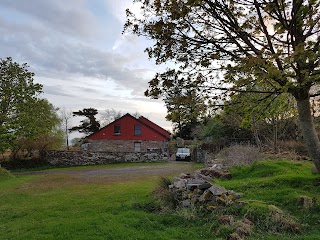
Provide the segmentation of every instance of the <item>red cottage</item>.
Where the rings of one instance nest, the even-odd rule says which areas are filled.
[[[163,153],[167,152],[168,142],[170,138],[169,132],[142,116],[138,119],[129,114],[127,114],[109,124],[101,129],[97,132],[88,136],[87,138],[89,143],[88,150],[93,151],[122,152],[140,152],[159,151]]]

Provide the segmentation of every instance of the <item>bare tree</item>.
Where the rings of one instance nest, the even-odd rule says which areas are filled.
[[[132,114],[132,116],[138,119],[141,115],[137,110],[136,112]]]
[[[106,109],[102,115],[102,121],[101,119],[102,124],[101,125],[102,127],[107,125],[112,122],[118,119],[123,116],[122,112],[120,111],[118,111],[112,108],[113,109]]]
[[[71,110],[68,110],[64,108],[62,109],[60,109],[60,116],[62,120],[61,124],[65,135],[66,140],[66,144],[68,150],[69,148],[69,131],[70,119],[73,117],[72,112]]]

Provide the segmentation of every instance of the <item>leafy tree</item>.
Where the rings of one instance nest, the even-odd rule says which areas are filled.
[[[6,129],[6,126],[0,126],[0,153],[3,153],[11,147],[14,140],[14,136]]]
[[[295,139],[296,136],[295,125],[297,113],[296,112],[296,105],[292,95],[285,93],[279,96],[269,97],[265,98],[266,94],[251,93],[243,94],[238,93],[233,95],[229,101],[225,103],[224,115],[237,114],[241,117],[241,126],[245,126],[251,129],[256,141],[256,144],[261,148],[263,143],[272,144],[273,149],[276,150],[278,140],[280,139],[284,140]]]
[[[12,155],[12,159],[30,158],[40,158],[40,159],[45,157],[48,150],[55,149],[60,149],[63,144],[64,140],[64,138],[63,131],[56,129],[58,130],[50,133],[45,133],[37,136],[37,137],[30,139],[26,137],[20,137],[17,139],[13,149]],[[21,152],[26,154],[21,157]]]
[[[209,120],[204,125],[202,129],[202,137],[208,141],[204,142],[209,142],[215,145],[219,148],[231,145],[233,143],[247,143],[252,141],[253,135],[250,127],[246,126],[242,124],[243,116],[237,112],[222,111]]]
[[[239,1],[229,0],[135,0],[142,4],[142,17],[136,16],[127,9],[127,16],[128,20],[125,25],[125,30],[130,30],[136,34],[146,36],[154,41],[154,46],[146,49],[150,58],[154,58],[158,64],[170,61],[175,62],[180,69],[170,69],[161,76],[168,74],[168,78],[156,76],[150,83],[151,93],[161,90],[162,81],[173,81],[170,77],[174,71],[175,77],[181,79],[187,75],[186,81],[195,82],[199,81],[199,88],[224,91],[228,93],[233,92],[254,93],[265,93],[272,97],[279,96],[284,93],[292,94],[296,102],[300,125],[307,148],[316,167],[320,172],[320,144],[316,133],[310,108],[311,88],[319,83],[320,69],[320,39],[319,35],[320,25],[319,1],[305,0],[282,1],[278,0],[243,0]],[[258,91],[253,88],[257,83],[270,91]],[[216,73],[218,69],[222,74]],[[202,79],[203,84],[198,79]]]
[[[60,148],[64,140],[63,133],[59,128],[61,121],[57,113],[57,109],[45,99],[34,99],[34,100],[26,102],[20,105],[19,106],[16,117],[15,124],[18,127],[15,129],[16,139],[15,143],[13,146],[13,151],[14,155],[18,154],[20,150],[27,150],[28,155],[32,155],[37,150],[42,158],[48,149]]]
[[[19,106],[19,110],[17,114],[18,121],[20,126],[17,130],[18,135],[30,138],[36,137],[37,135],[50,133],[56,130],[59,126],[61,121],[57,113],[57,109],[50,103],[45,99],[38,99],[31,101],[27,102]]]
[[[166,78],[171,77],[173,81],[162,81],[161,89],[154,90],[156,89],[152,89],[145,91],[145,95],[154,98],[158,98],[160,97],[164,100],[167,111],[166,119],[170,121],[174,124],[174,128],[176,135],[185,139],[192,139],[191,134],[192,130],[206,115],[207,110],[206,99],[197,88],[195,84],[191,84],[183,79],[178,79],[173,75],[171,76],[158,74],[159,78],[165,77]]]
[[[78,110],[80,111],[73,112],[73,116],[80,116],[88,118],[84,120],[81,120],[81,124],[78,126],[73,127],[69,130],[72,131],[79,131],[80,133],[84,133],[88,135],[90,134],[98,131],[100,127],[100,123],[96,120],[95,115],[99,114],[98,113],[98,110],[93,108],[85,108],[82,110]]]
[[[26,63],[21,65],[17,63],[12,61],[12,58],[8,58],[4,59],[0,59],[0,153],[11,147],[17,137],[18,131],[21,127],[23,127],[20,121],[20,117],[21,115],[19,111],[27,104],[36,100],[42,89],[42,85],[33,83],[33,78],[34,74],[28,70],[28,67]]]

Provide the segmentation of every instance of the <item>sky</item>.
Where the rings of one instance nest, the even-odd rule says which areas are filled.
[[[42,97],[46,98],[56,107],[72,111],[76,111],[85,108],[94,107],[101,113],[106,109],[114,109],[123,113],[139,113],[167,130],[171,130],[171,123],[165,120],[166,109],[162,100],[152,100],[144,96],[144,92],[148,87],[148,81],[152,79],[155,73],[164,69],[164,67],[155,65],[153,61],[150,61],[144,49],[152,44],[147,39],[129,34],[122,34],[124,24],[126,20],[125,12],[127,8],[138,13],[138,6],[130,0],[6,0],[0,0],[0,58],[12,57],[18,63],[28,63],[30,71],[35,73],[34,81],[43,85],[43,92]],[[79,120],[73,120],[73,125]]]

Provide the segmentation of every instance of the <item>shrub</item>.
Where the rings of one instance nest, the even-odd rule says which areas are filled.
[[[171,191],[170,191],[169,187],[172,183],[170,179],[163,177],[161,177],[154,191],[153,190],[153,194],[157,200],[158,200],[161,207],[165,209],[165,208],[174,209],[177,205],[177,201],[175,198],[175,194]]]
[[[11,170],[18,170],[35,168],[44,167],[48,167],[49,165],[49,163],[44,159],[26,159],[20,160],[22,159],[16,160],[18,159],[12,160],[12,159],[9,161],[5,161],[1,163],[4,168]]]
[[[168,189],[169,187],[170,184],[171,186],[172,182],[169,178],[164,177],[160,177],[159,181],[158,182],[158,186],[162,188]]]
[[[287,151],[295,153],[301,155],[308,155],[308,152],[306,148],[304,143],[299,141],[289,140],[285,141],[279,141],[278,143],[278,147],[283,151]]]
[[[234,145],[224,149],[218,153],[217,158],[222,160],[222,163],[229,166],[241,165],[245,164],[249,165],[256,161],[260,159],[264,156],[262,154],[257,147],[250,145]]]
[[[180,216],[186,220],[191,221],[197,220],[199,218],[199,214],[196,208],[183,208],[181,209],[177,212],[178,217],[179,216]]]

